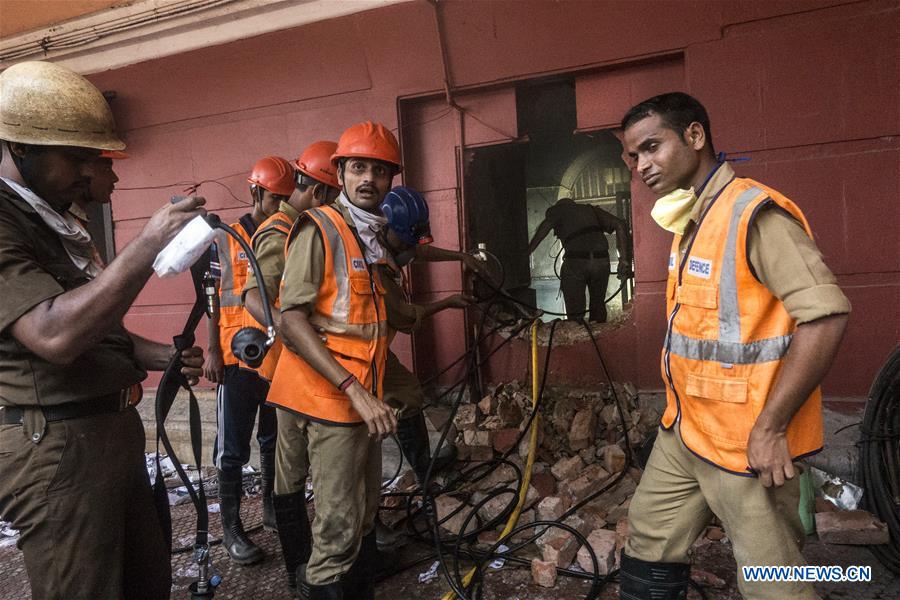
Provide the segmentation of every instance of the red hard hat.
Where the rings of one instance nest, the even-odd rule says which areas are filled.
[[[268,156],[257,161],[247,181],[252,184],[258,185],[272,193],[283,196],[290,196],[294,189],[294,176],[293,167],[286,159],[276,156]]]
[[[117,159],[125,159],[130,158],[128,154],[123,151],[118,151],[104,150],[98,155],[102,158]]]
[[[402,169],[399,146],[395,136],[383,124],[367,121],[350,127],[341,136],[336,150],[331,159],[332,163],[337,166],[339,159],[353,157],[376,159],[393,164],[399,173]]]
[[[332,155],[336,152],[338,144],[332,141],[319,140],[311,144],[305,149],[297,160],[292,163],[294,167],[302,173],[332,187],[337,188],[341,187],[338,181],[335,167],[331,161]]]

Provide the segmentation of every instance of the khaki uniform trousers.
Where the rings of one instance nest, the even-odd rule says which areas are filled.
[[[315,586],[334,582],[350,569],[358,554],[362,537],[373,530],[380,499],[381,477],[381,443],[369,435],[365,424],[349,426],[328,425],[310,420],[283,409],[277,409],[276,471],[275,492],[279,496],[305,490],[307,475],[312,474],[315,514],[312,525],[313,545],[306,572],[306,580]]]
[[[397,411],[397,418],[401,419],[414,416],[423,410],[425,396],[418,378],[404,366],[393,352],[388,351],[382,387],[384,392],[384,402]]]
[[[40,440],[34,444],[21,425],[0,425],[0,514],[21,532],[17,545],[22,550],[33,599],[38,600],[118,600],[122,598],[156,600],[169,599],[172,581],[170,559],[154,502],[144,458],[145,435],[140,417],[133,407],[123,411],[48,423]]]
[[[740,567],[778,565],[789,566],[804,565],[805,561],[800,551],[805,536],[798,512],[800,493],[798,476],[778,488],[764,488],[757,478],[733,475],[706,462],[684,447],[677,426],[668,431],[661,428],[644,473],[629,508],[629,537],[624,551],[631,557],[650,562],[688,563],[691,546],[714,515],[718,516],[732,542],[738,569],[738,588],[745,599],[803,600],[819,598],[811,584],[795,582],[748,582],[743,579]]]

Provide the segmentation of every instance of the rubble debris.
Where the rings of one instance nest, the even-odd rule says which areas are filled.
[[[831,544],[860,545],[877,545],[890,543],[889,532],[886,524],[878,520],[869,512],[857,509],[858,510],[840,510],[832,512],[816,513],[815,517],[817,533],[821,541]]]
[[[577,538],[569,532],[560,528],[550,527],[538,538],[536,542],[544,560],[554,562],[559,568],[567,568],[573,561],[581,544]],[[589,532],[589,525],[577,515],[573,516],[566,520],[566,524],[572,527],[582,535],[587,536]]]
[[[0,520],[0,548],[16,544],[19,536],[19,531],[12,528],[11,523]]]
[[[726,533],[721,527],[717,526],[710,526],[706,529],[705,536],[706,538],[712,541],[720,541],[726,538]]]
[[[558,520],[568,507],[567,497],[551,496],[542,499],[536,507],[538,520]]]
[[[587,539],[596,556],[598,564],[598,574],[606,576],[613,568],[616,562],[616,544],[617,536],[616,532],[606,529],[595,529],[590,534]],[[578,565],[587,572],[593,572],[594,569],[590,554],[586,547],[582,546],[577,553]]]
[[[533,581],[538,585],[542,587],[551,588],[555,586],[557,577],[556,563],[552,561],[545,561],[538,558],[533,558],[531,564],[531,569]]]
[[[584,462],[578,454],[574,456],[562,458],[555,464],[551,468],[551,472],[556,479],[561,481],[571,479],[579,473],[584,466]]]
[[[558,521],[576,504],[591,499],[562,521],[584,537],[597,554],[601,576],[605,575],[617,566],[628,535],[627,511],[643,471],[633,465],[626,471],[628,453],[625,446],[643,443],[657,429],[660,407],[643,406],[633,385],[616,383],[582,390],[565,386],[547,386],[541,399],[536,449],[528,492],[516,525],[523,528],[503,543],[511,546],[526,544],[523,550],[532,561],[532,581],[539,586],[553,587],[557,580],[557,568],[593,569],[589,553],[578,537],[560,527],[530,526],[537,521]],[[470,475],[434,500],[442,529],[456,535],[476,505],[483,503],[469,524],[467,534],[495,520],[496,526],[479,533],[477,542],[486,548],[498,543],[507,518],[499,518],[516,502],[512,492],[520,483],[511,464],[491,462],[501,457],[517,466],[523,476],[531,442],[527,431],[532,409],[530,388],[527,382],[515,381],[495,386],[476,403],[459,405],[451,426],[461,461],[483,462],[483,466],[462,464],[461,469],[470,469]],[[397,520],[389,518],[385,524],[394,528],[405,518],[406,510],[382,511],[382,516],[399,513]],[[385,505],[403,509],[407,500],[401,496],[385,499]],[[414,479],[396,484],[395,490],[414,489]],[[589,498],[604,489],[597,498]]]
[[[816,496],[824,498],[844,510],[852,510],[857,509],[864,493],[862,488],[850,482],[814,467],[808,467],[813,482],[813,486],[816,491]]]
[[[835,504],[828,500],[824,498],[815,498],[815,513],[828,512],[835,512],[839,509]]]
[[[691,579],[698,585],[702,587],[710,587],[719,589],[726,587],[726,582],[721,578],[710,572],[705,571],[694,568],[691,571]]]
[[[427,583],[438,578],[439,576],[439,572],[440,562],[436,560],[427,570],[423,572],[418,575],[418,579],[419,583]]]

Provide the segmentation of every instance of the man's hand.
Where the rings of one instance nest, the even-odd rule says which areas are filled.
[[[380,440],[395,433],[397,424],[395,415],[388,405],[374,397],[359,381],[355,381],[347,388],[346,393],[354,409],[358,412],[365,422],[368,428],[370,436],[377,436]]]
[[[194,386],[199,382],[199,378],[203,375],[203,364],[204,366],[203,350],[199,347],[194,346],[190,348],[186,349],[181,352],[181,357],[182,365],[181,372],[186,378],[189,385]]]
[[[189,221],[198,216],[205,216],[206,212],[202,207],[207,201],[202,197],[189,197],[174,204],[170,203],[157,210],[144,227],[140,234],[142,240],[158,251],[165,247],[185,225]]]
[[[632,266],[630,261],[620,259],[618,264],[617,271],[617,275],[618,279],[623,280],[628,278],[632,276]]]
[[[223,382],[224,359],[220,349],[211,347],[206,360],[202,365],[202,375],[211,382],[218,384]]]
[[[477,301],[473,296],[465,294],[455,294],[448,297],[445,300],[446,307],[451,308],[465,308]]]
[[[795,470],[789,450],[785,432],[772,427],[762,420],[758,420],[750,433],[747,450],[747,454],[749,466],[758,476],[761,484],[765,487],[781,487],[786,481],[794,478]]]
[[[487,277],[487,262],[475,256],[468,254],[464,254],[461,259],[464,269],[475,274],[483,277]]]

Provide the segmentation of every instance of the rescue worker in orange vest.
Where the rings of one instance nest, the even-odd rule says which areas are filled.
[[[265,557],[263,551],[246,536],[240,516],[242,490],[242,468],[250,459],[250,441],[258,412],[257,440],[259,444],[263,502],[263,524],[266,529],[275,529],[275,520],[271,497],[274,484],[274,459],[276,428],[274,409],[265,405],[268,383],[254,370],[238,361],[231,350],[232,337],[244,326],[245,317],[240,295],[249,273],[249,261],[241,247],[231,236],[219,231],[212,250],[211,269],[218,282],[220,310],[218,317],[208,321],[209,355],[205,368],[206,377],[217,385],[217,434],[214,441],[213,458],[218,471],[219,491],[223,532],[223,544],[232,560],[241,565],[257,563]],[[253,201],[252,210],[230,226],[248,242],[260,224],[277,210],[281,202],[287,199],[293,190],[293,169],[285,158],[267,155],[256,163],[248,180]]]
[[[342,134],[332,160],[343,190],[334,204],[311,209],[302,214],[290,233],[281,292],[281,333],[285,345],[277,365],[268,400],[294,418],[292,439],[306,441],[308,462],[298,453],[291,470],[294,489],[303,483],[307,469],[311,471],[315,503],[312,551],[307,564],[299,567],[298,578],[302,598],[374,598],[375,515],[379,506],[381,478],[381,439],[396,431],[395,415],[382,400],[382,382],[387,352],[387,328],[383,288],[374,265],[384,255],[375,233],[385,222],[379,207],[401,165],[399,146],[393,135],[383,125],[366,122],[352,126]],[[289,425],[278,420],[282,431]]]
[[[265,286],[268,297],[273,304],[272,314],[276,330],[280,330],[281,317],[279,295],[285,262],[285,244],[291,228],[302,213],[308,209],[332,203],[340,191],[335,168],[330,160],[338,146],[333,141],[317,141],[307,147],[292,165],[295,170],[295,188],[290,198],[280,204],[278,211],[261,224],[251,240],[261,274],[251,273],[243,290],[243,299],[246,311],[255,321],[264,322],[263,304],[258,287],[260,280]],[[290,589],[296,589],[296,573],[299,566],[307,562],[311,551],[311,532],[306,507],[306,480],[308,468],[303,466],[299,475],[293,472],[297,465],[307,465],[305,436],[296,437],[295,416],[279,408],[276,412],[278,427],[275,455],[275,479],[273,501],[278,532]],[[269,350],[259,370],[261,376],[271,382],[281,349],[280,336]]]
[[[674,233],[666,292],[668,321],[661,366],[668,401],[657,439],[629,509],[630,534],[621,561],[621,598],[685,598],[689,577],[689,549],[714,514],[720,519],[733,545],[737,566],[804,565],[800,549],[805,535],[798,515],[800,460],[823,447],[823,421],[819,386],[838,349],[851,308],[813,241],[810,227],[798,206],[777,191],[751,179],[736,176],[730,165],[715,155],[707,112],[698,101],[685,93],[668,93],[645,100],[628,111],[622,122],[625,149],[642,181],[659,197],[650,214],[659,225]],[[749,582],[738,572],[738,587],[745,599],[818,598],[810,582]]]

